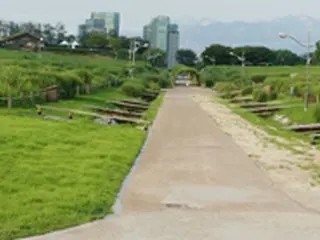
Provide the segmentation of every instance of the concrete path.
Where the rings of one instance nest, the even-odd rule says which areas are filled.
[[[241,149],[232,141],[231,137],[221,131],[214,122],[192,99],[193,94],[209,94],[204,90],[194,90],[186,88],[177,88],[168,92],[163,105],[161,109],[150,140],[137,169],[134,173],[123,197],[123,208],[120,215],[72,229],[29,239],[36,240],[158,240],[200,240],[204,239],[215,240],[282,240],[286,239],[295,240],[320,240],[320,215],[306,209],[298,203],[291,199],[275,186],[253,161],[249,159]]]

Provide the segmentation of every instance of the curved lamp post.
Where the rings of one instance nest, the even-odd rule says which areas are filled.
[[[246,60],[244,52],[242,50],[242,55],[240,56],[236,54],[233,52],[229,52],[229,55],[236,57],[241,63],[242,74],[243,80],[245,77],[245,62]]]
[[[306,90],[305,95],[304,110],[307,111],[308,107],[308,99],[310,92],[310,66],[312,58],[311,55],[311,47],[312,49],[315,45],[310,43],[311,37],[311,29],[309,28],[307,32],[307,44],[303,43],[296,38],[290,35],[283,33],[279,33],[279,37],[282,39],[284,39],[289,38],[295,42],[299,45],[303,47],[307,50],[306,69]]]
[[[144,43],[142,46],[141,43],[135,40],[133,40],[130,45],[130,47],[128,51],[129,55],[129,62],[130,60],[133,65],[135,64],[135,55],[137,51],[141,48],[146,48],[150,45],[148,43]]]

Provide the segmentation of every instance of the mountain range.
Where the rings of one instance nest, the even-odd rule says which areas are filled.
[[[319,40],[320,40],[320,19],[316,19],[308,17],[298,16],[288,16],[267,21],[247,22],[240,21],[226,22],[215,21],[208,19],[198,20],[186,19],[176,20],[180,28],[180,44],[181,48],[190,48],[199,53],[207,46],[211,45],[213,43],[217,43],[234,47],[246,45],[265,46],[274,49],[289,49],[297,53],[304,53],[305,49],[289,39],[280,39],[278,35],[280,31],[295,37],[306,44],[307,38],[307,29],[311,26],[311,42],[312,44]]]

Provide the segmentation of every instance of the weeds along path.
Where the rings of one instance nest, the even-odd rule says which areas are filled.
[[[320,164],[320,153],[309,145],[300,141],[288,140],[277,136],[271,135],[261,129],[253,125],[238,115],[233,113],[231,109],[224,105],[219,103],[216,98],[208,98],[197,94],[194,99],[212,118],[222,130],[232,137],[232,138],[246,153],[250,158],[260,166],[276,185],[280,187],[290,196],[297,201],[302,203],[307,208],[314,209],[320,212],[320,186],[317,177],[317,171],[319,174]]]

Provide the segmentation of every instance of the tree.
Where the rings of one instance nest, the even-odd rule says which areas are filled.
[[[276,56],[274,52],[268,48],[260,46],[244,46],[242,47],[238,47],[233,49],[233,52],[240,56],[244,53],[246,61],[251,64],[254,65],[258,65],[274,63]]]
[[[8,26],[8,35],[11,35],[21,32],[21,30],[19,24],[16,23],[12,21],[10,21],[7,26]]]
[[[67,31],[66,32],[65,25],[63,23],[59,22],[58,22],[55,27],[55,33],[57,40],[57,42],[61,42],[61,41],[65,40]]]
[[[76,40],[76,37],[74,35],[70,34],[71,35],[66,36],[67,41],[71,43],[72,42]]]
[[[115,55],[115,59],[119,58],[118,57],[118,52],[121,46],[121,43],[119,39],[114,37],[112,37],[108,39],[109,46],[110,46],[113,51],[114,55]]]
[[[118,37],[117,32],[113,29],[112,29],[108,32],[108,36],[110,37],[117,38]]]
[[[165,67],[166,63],[166,53],[160,49],[147,49],[143,54],[144,58],[154,67]]]
[[[47,23],[43,25],[43,30],[42,34],[45,41],[50,44],[54,44],[55,43],[56,35],[55,29],[52,25]]]
[[[178,63],[183,65],[190,66],[195,66],[197,58],[197,56],[195,52],[193,50],[189,49],[181,49],[176,52],[176,59]]]
[[[130,45],[130,43],[131,39],[130,39],[125,36],[121,36],[118,38],[120,41],[120,48],[123,49],[129,49]]]
[[[91,33],[89,33],[87,39],[86,44],[88,47],[92,47],[103,48],[107,46],[108,44],[108,40],[106,34],[101,33],[97,33],[93,32]]]
[[[302,64],[306,61],[303,58],[292,52],[288,50],[276,50],[278,51],[274,51],[276,57],[275,58],[274,65],[295,65]]]
[[[204,65],[212,65],[212,61],[209,59],[216,59],[215,64],[220,65],[225,65],[230,64],[232,56],[230,56],[230,51],[232,51],[232,48],[218,44],[213,44],[208,47],[206,47],[204,51],[201,53],[201,57],[203,60]]]
[[[317,41],[316,44],[316,49],[313,55],[313,56],[317,63],[319,63],[320,61],[320,41]]]

